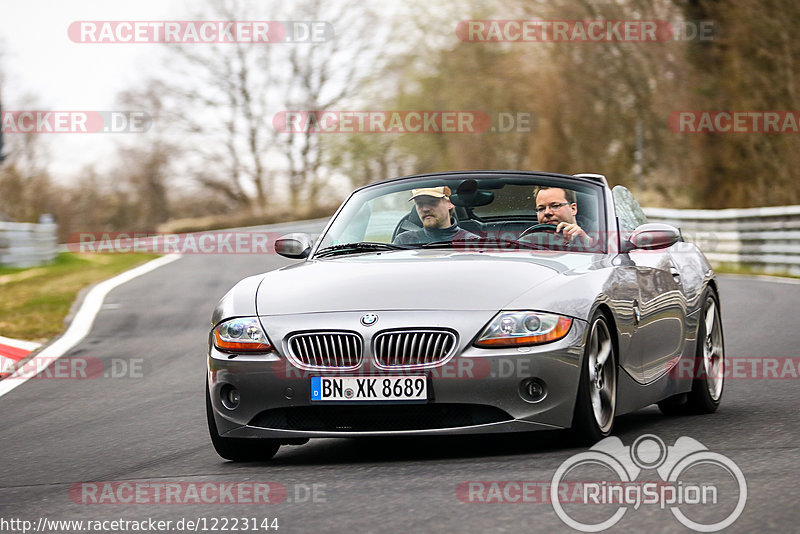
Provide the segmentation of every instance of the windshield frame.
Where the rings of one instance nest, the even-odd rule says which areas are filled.
[[[577,253],[600,253],[604,254],[608,252],[608,220],[607,187],[597,181],[581,177],[553,173],[516,171],[470,171],[461,172],[435,173],[394,178],[366,185],[352,191],[333,215],[315,243],[307,260],[315,259],[319,250],[331,246],[328,240],[338,221],[352,210],[353,215],[367,203],[381,196],[420,187],[433,187],[446,185],[455,192],[460,184],[466,180],[475,180],[483,184],[489,184],[493,181],[534,186],[541,185],[591,192],[596,198],[596,220],[599,242],[585,250],[573,250],[568,252]],[[476,217],[471,220],[491,222],[504,217]],[[504,220],[513,221],[515,216],[509,216]],[[536,213],[532,207],[532,217]],[[411,247],[416,250],[422,247]]]

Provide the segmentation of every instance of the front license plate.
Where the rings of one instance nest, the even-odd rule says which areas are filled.
[[[428,397],[426,376],[403,376],[401,377],[311,377],[311,401],[390,401],[426,401]]]

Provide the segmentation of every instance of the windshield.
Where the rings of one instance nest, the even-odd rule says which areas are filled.
[[[316,254],[355,253],[437,247],[464,247],[468,249],[542,249],[586,253],[605,252],[605,242],[600,236],[605,235],[602,187],[572,180],[541,176],[507,175],[478,176],[474,175],[446,175],[397,181],[365,188],[354,193],[342,208],[320,241]]]

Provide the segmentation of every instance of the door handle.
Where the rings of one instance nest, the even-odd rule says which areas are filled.
[[[680,283],[680,272],[674,267],[670,267],[670,272],[675,283]]]

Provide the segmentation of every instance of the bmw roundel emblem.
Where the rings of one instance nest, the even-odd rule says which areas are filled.
[[[370,326],[374,325],[377,321],[379,317],[375,314],[371,314],[371,313],[365,315],[361,317],[360,321],[362,325],[366,326]]]

